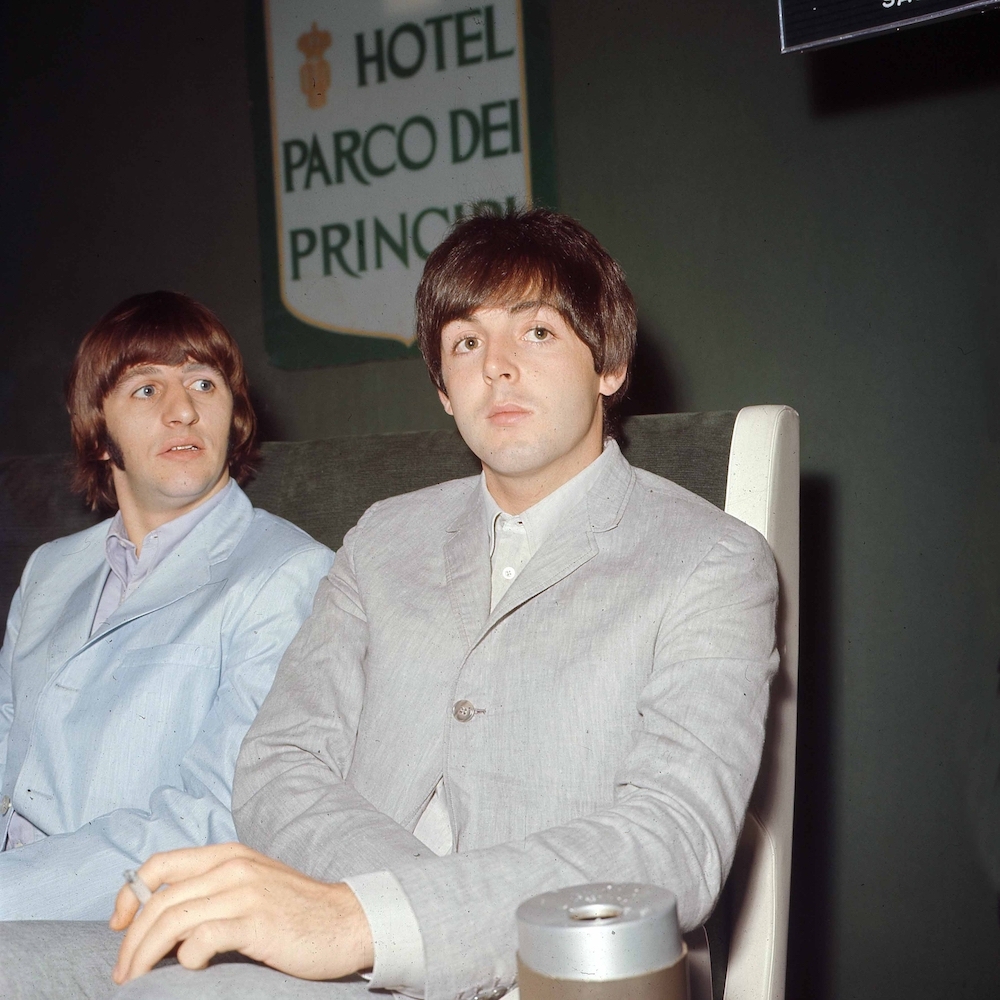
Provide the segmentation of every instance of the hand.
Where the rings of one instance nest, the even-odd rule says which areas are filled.
[[[241,844],[233,843],[156,854],[138,869],[138,875],[154,894],[139,913],[139,903],[128,884],[120,890],[110,922],[112,930],[127,929],[112,976],[119,985],[146,973],[178,944],[177,961],[188,969],[203,969],[213,955],[234,950],[288,974],[305,979],[334,979],[371,967],[374,958],[370,929],[360,905],[348,885],[322,883]]]

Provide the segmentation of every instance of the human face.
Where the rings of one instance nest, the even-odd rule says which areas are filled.
[[[601,375],[595,372],[592,353],[557,310],[539,301],[524,301],[509,307],[484,307],[445,325],[442,331],[442,376],[447,392],[438,392],[445,410],[454,416],[463,439],[483,463],[487,486],[499,505],[510,513],[519,513],[568,481],[600,455],[603,445],[603,397],[615,393],[626,372]]]
[[[150,364],[130,368],[104,400],[103,413],[111,441],[120,450],[124,468],[111,464],[116,494],[129,537],[137,547],[148,532],[192,509],[219,490],[228,482],[227,458],[233,406],[232,395],[222,375],[212,367],[193,361],[177,366]],[[103,458],[112,460],[106,451]]]

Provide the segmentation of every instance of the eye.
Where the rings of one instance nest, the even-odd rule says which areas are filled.
[[[147,384],[140,387],[133,391],[132,395],[137,398],[144,399],[151,398],[155,393],[155,387]]]
[[[209,392],[215,388],[215,384],[211,379],[203,378],[193,381],[191,388],[199,392]]]
[[[552,334],[550,330],[541,326],[537,326],[528,330],[524,337],[530,342],[542,342],[551,338]]]
[[[472,336],[467,336],[458,341],[453,349],[455,353],[468,353],[475,350],[480,344],[479,338]]]

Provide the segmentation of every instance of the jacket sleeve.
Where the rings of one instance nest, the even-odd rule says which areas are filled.
[[[13,701],[13,653],[20,632],[23,609],[23,595],[39,550],[36,549],[30,557],[22,574],[20,584],[12,599],[7,619],[3,643],[0,649],[0,780],[2,780],[6,766],[10,731],[12,726],[14,710]],[[2,849],[7,822],[7,816],[0,816],[0,851]]]
[[[231,812],[231,780],[240,743],[268,690],[281,655],[310,610],[317,583],[330,566],[332,553],[316,542],[291,553],[244,604],[221,639],[223,654],[218,691],[197,737],[179,763],[176,783],[155,788],[145,809],[118,809],[96,818],[75,832],[51,836],[0,855],[0,919],[107,919],[125,869],[134,867],[157,851],[235,839]]]
[[[7,620],[3,643],[0,649],[0,778],[3,774],[6,766],[8,740],[13,718],[12,665],[13,650],[16,644],[21,622],[22,587],[19,586],[12,599]],[[0,817],[0,831],[6,828],[5,817]],[[0,833],[0,849],[4,836]],[[26,567],[25,578],[28,571]]]
[[[404,828],[380,812],[347,782],[364,696],[364,661],[368,640],[368,626],[353,567],[351,529],[329,575],[319,585],[313,611],[289,647],[278,670],[272,688],[246,738],[237,761],[232,810],[241,841],[312,876],[331,881],[385,869],[404,859],[435,855]]]

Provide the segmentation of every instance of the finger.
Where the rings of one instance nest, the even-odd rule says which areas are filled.
[[[119,891],[116,897],[114,909],[108,925],[114,930],[123,930],[128,927],[139,908],[138,898],[127,883]]]
[[[232,901],[225,898],[228,894],[193,900],[187,900],[166,909],[150,924],[140,927],[140,922],[145,913],[134,923],[119,953],[119,958],[112,975],[115,982],[121,984],[146,973],[163,957],[197,931],[200,925],[217,920],[230,918]]]
[[[153,855],[138,869],[137,874],[142,883],[154,892],[166,884],[178,884],[204,873],[228,859],[242,856],[264,857],[236,842],[220,845],[158,853]],[[109,926],[115,930],[123,930],[129,927],[141,905],[135,897],[135,892],[126,887],[119,891]],[[119,954],[119,963],[130,960],[133,942],[139,940],[135,936],[122,942]],[[157,902],[147,920],[149,924],[166,904],[159,898],[161,894],[156,894],[146,905]]]
[[[170,886],[154,894],[147,904],[140,909],[136,904],[127,926],[126,933],[120,945],[116,964],[111,976],[115,982],[120,983],[125,981],[128,971],[133,965],[135,952],[143,942],[160,915],[170,904],[170,899],[179,895],[184,898],[184,893],[180,888],[186,883],[179,883],[178,887]],[[125,887],[119,892],[113,921],[117,918],[120,906],[124,907],[127,903],[121,899],[127,893],[131,894],[129,888]],[[159,957],[166,954],[174,945],[170,944]],[[118,927],[113,925],[114,929],[126,929]]]
[[[153,893],[164,884],[174,884],[203,874],[230,858],[243,857],[254,857],[258,854],[244,845],[235,842],[191,848],[186,848],[152,855],[138,870],[137,874]]]
[[[264,858],[258,855],[253,858],[231,858],[202,875],[173,884],[156,893],[133,920],[120,947],[118,958],[112,977],[119,984],[147,972],[176,945],[187,938],[200,923],[232,917],[246,907],[246,885]]]
[[[234,951],[248,954],[253,951],[254,935],[251,919],[244,917],[232,917],[202,923],[185,939],[178,949],[177,956],[179,964],[189,969],[204,969],[215,954]]]

